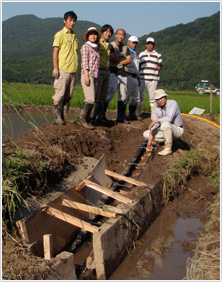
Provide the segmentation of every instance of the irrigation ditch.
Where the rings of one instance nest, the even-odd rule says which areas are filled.
[[[184,117],[185,133],[182,139],[175,142],[172,156],[162,157],[155,154],[143,164],[144,169],[142,174],[139,162],[145,162],[141,158],[144,153],[144,141],[141,133],[148,128],[149,116],[146,116],[142,122],[136,121],[128,125],[117,124],[107,128],[98,126],[93,132],[71,124],[63,126],[56,126],[48,123],[19,137],[9,140],[5,140],[2,148],[4,157],[8,160],[21,153],[29,156],[30,160],[37,160],[44,163],[47,177],[43,179],[34,176],[35,180],[30,181],[33,177],[35,166],[30,174],[22,179],[20,188],[26,186],[24,193],[28,199],[29,203],[39,202],[49,194],[48,203],[52,201],[51,195],[55,198],[55,189],[56,183],[66,180],[75,172],[75,177],[60,189],[59,193],[65,193],[87,177],[104,154],[108,171],[136,179],[146,184],[146,187],[130,187],[121,181],[112,189],[133,202],[127,204],[120,203],[116,200],[109,202],[110,198],[104,198],[112,208],[121,211],[117,216],[104,221],[100,219],[98,223],[93,223],[91,218],[86,220],[98,227],[99,231],[89,236],[82,229],[82,234],[76,233],[74,237],[79,239],[82,235],[87,247],[80,246],[75,250],[76,254],[61,259],[64,269],[68,269],[64,261],[67,261],[77,279],[111,279],[116,268],[126,259],[134,254],[142,241],[142,235],[152,228],[153,224],[169,205],[176,205],[175,212],[191,216],[192,212],[185,211],[185,207],[181,207],[177,199],[181,201],[188,194],[187,198],[192,207],[205,223],[210,214],[207,208],[213,201],[219,189],[207,183],[207,177],[218,174],[220,154],[220,131],[212,125],[188,116]],[[70,279],[70,272],[60,271],[53,255],[53,260],[45,260],[39,256],[33,266],[33,260],[29,259],[29,263],[32,263],[32,271],[25,271],[28,263],[25,258],[28,249],[36,241],[26,244],[16,236],[16,240],[21,244],[18,254],[7,247],[11,241],[4,231],[9,231],[3,227],[3,277],[11,279],[46,279],[50,277],[54,279]],[[163,244],[162,246],[149,245],[150,251],[154,252],[156,256],[164,257],[170,247]],[[152,269],[153,261],[143,260],[150,273],[144,277],[148,280]],[[138,266],[136,275],[127,276],[127,270],[123,279],[144,279],[142,275],[138,275]],[[96,160],[92,167],[84,158]],[[195,184],[190,187],[188,183],[197,176]],[[20,254],[25,259],[16,265]],[[81,247],[86,256],[81,258]],[[36,207],[33,203],[32,213],[36,212]],[[110,119],[114,113],[109,112]],[[151,242],[150,234],[147,240]],[[77,259],[82,262],[77,265]],[[34,257],[30,252],[28,256]],[[113,279],[119,279],[117,275]],[[159,150],[158,146],[154,149]]]

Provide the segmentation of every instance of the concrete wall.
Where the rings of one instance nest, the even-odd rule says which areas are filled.
[[[74,263],[74,256],[72,253],[68,252],[63,252],[61,253],[55,257],[55,262],[51,268],[49,273],[45,280],[77,280]]]
[[[159,182],[156,186],[147,188],[140,188],[143,189],[140,197],[131,204],[127,205],[121,204],[116,207],[120,208],[123,212],[123,215],[116,217],[118,218],[108,220],[101,226],[101,230],[93,234],[93,248],[97,279],[100,280],[106,280],[123,260],[127,254],[127,249],[130,249],[135,241],[143,234],[155,219],[162,209],[162,187]]]

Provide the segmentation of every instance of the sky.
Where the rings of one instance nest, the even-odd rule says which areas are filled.
[[[46,18],[59,17],[63,18],[65,12],[72,10],[77,14],[79,20],[85,20],[94,22],[100,25],[111,24],[114,30],[121,28],[125,29],[128,34],[135,35],[139,37],[149,33],[159,31],[169,27],[181,24],[185,24],[193,21],[198,18],[210,16],[221,10],[221,0],[209,1],[141,1],[69,1],[17,1],[1,0],[1,11],[2,21],[6,20],[17,15],[33,14],[42,19]]]

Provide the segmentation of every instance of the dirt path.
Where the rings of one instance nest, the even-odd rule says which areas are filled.
[[[93,157],[98,159],[105,153],[108,169],[122,174],[126,167],[131,161],[144,140],[142,134],[147,129],[151,119],[147,117],[140,121],[134,121],[129,125],[119,124],[108,127],[97,126],[95,130],[88,130],[72,123],[68,123],[64,126],[46,124],[40,128],[37,133],[34,129],[20,137],[14,139],[14,142],[30,156],[35,156],[42,160],[49,163],[51,170],[51,184],[58,181],[67,174],[65,167],[70,165],[75,166],[81,163],[84,157]],[[156,155],[140,179],[146,183],[153,184],[157,182],[162,176],[168,168],[183,158],[187,151],[196,148],[202,151],[210,148],[211,155],[213,161],[218,160],[220,153],[220,130],[214,126],[206,122],[191,117],[183,116],[185,133],[182,139],[175,142],[173,148],[173,155],[163,157]],[[26,274],[16,274],[21,272],[16,266],[17,262],[15,258],[10,260],[10,257],[14,254],[5,242],[11,242],[7,235],[3,241],[3,277],[10,279],[20,279],[19,275],[25,279],[32,279],[32,273]],[[9,141],[5,141],[2,150],[5,157],[9,157],[12,153],[8,146],[14,147]],[[51,107],[41,107],[42,112],[46,114],[51,112]],[[41,194],[41,183],[33,182],[36,186],[36,190]],[[115,118],[116,112],[108,112],[108,118],[112,119]],[[37,109],[27,106],[27,110],[33,114]],[[78,110],[71,109],[71,114],[78,114]],[[208,198],[209,190],[202,196]],[[158,150],[162,150],[162,145]]]

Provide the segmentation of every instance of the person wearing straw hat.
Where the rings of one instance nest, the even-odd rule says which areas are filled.
[[[94,27],[89,27],[82,37],[82,39],[86,42],[81,48],[81,82],[83,89],[85,99],[84,100],[80,113],[80,124],[84,127],[90,129],[95,129],[90,123],[90,114],[94,105],[97,86],[98,84],[98,78],[100,61],[100,57],[99,52],[98,43],[102,36],[102,34],[100,30]]]
[[[140,100],[138,104],[137,105],[137,115],[138,119],[142,120],[141,114],[142,108],[144,101],[146,92],[148,89],[151,111],[151,120],[153,120],[153,113],[156,106],[156,103],[154,97],[154,92],[157,88],[160,78],[159,74],[162,68],[162,55],[155,50],[154,49],[155,43],[155,39],[152,37],[148,37],[146,40],[146,50],[144,51],[139,54],[140,62],[140,77],[141,83],[139,88]]]
[[[154,92],[154,98],[157,103],[157,106],[154,111],[153,120],[149,125],[149,129],[143,133],[144,139],[148,139],[147,148],[152,150],[152,141],[155,140],[161,142],[161,141],[165,142],[164,150],[163,150],[157,154],[164,156],[172,154],[172,150],[173,140],[181,138],[184,132],[183,123],[181,112],[179,106],[177,102],[173,100],[168,100],[167,97],[168,96],[163,89],[159,89]]]
[[[77,51],[79,47],[79,41],[77,36],[73,30],[77,20],[77,15],[72,11],[70,11],[66,13],[65,12],[63,21],[64,23],[64,28],[55,34],[54,38],[53,47],[53,69],[52,76],[55,77],[54,85],[55,93],[52,97],[53,101],[52,111],[56,123],[61,125],[65,124],[64,120],[68,121],[69,102],[72,98],[78,65],[78,56]]]

